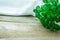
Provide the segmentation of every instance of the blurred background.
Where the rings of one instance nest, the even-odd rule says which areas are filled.
[[[0,0],[0,14],[7,15],[34,15],[33,10],[37,5],[41,5],[40,6],[43,4],[42,0]]]

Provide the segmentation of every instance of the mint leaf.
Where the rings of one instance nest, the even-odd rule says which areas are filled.
[[[44,27],[51,30],[51,31],[60,30],[60,26],[55,23],[56,21],[57,23],[60,22],[60,2],[59,4],[58,0],[43,0],[43,1],[45,4],[40,7],[41,6],[38,6],[34,9],[35,15],[40,21]]]

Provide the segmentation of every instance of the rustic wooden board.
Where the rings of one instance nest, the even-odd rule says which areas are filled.
[[[52,32],[44,28],[41,24],[37,18],[33,17],[12,17],[4,16],[0,16],[0,36],[1,40],[60,40],[60,31],[56,32]]]

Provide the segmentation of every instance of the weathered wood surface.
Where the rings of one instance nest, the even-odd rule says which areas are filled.
[[[12,17],[4,16],[0,16],[0,37],[1,39],[0,40],[60,40],[60,31],[56,32],[52,32],[48,30],[43,27],[42,26],[37,18],[33,17]]]

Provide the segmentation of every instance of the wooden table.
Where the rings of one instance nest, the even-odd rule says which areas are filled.
[[[44,28],[41,24],[37,18],[33,17],[12,17],[4,16],[0,16],[0,40],[60,40],[60,31],[54,32],[49,31],[49,30]]]

